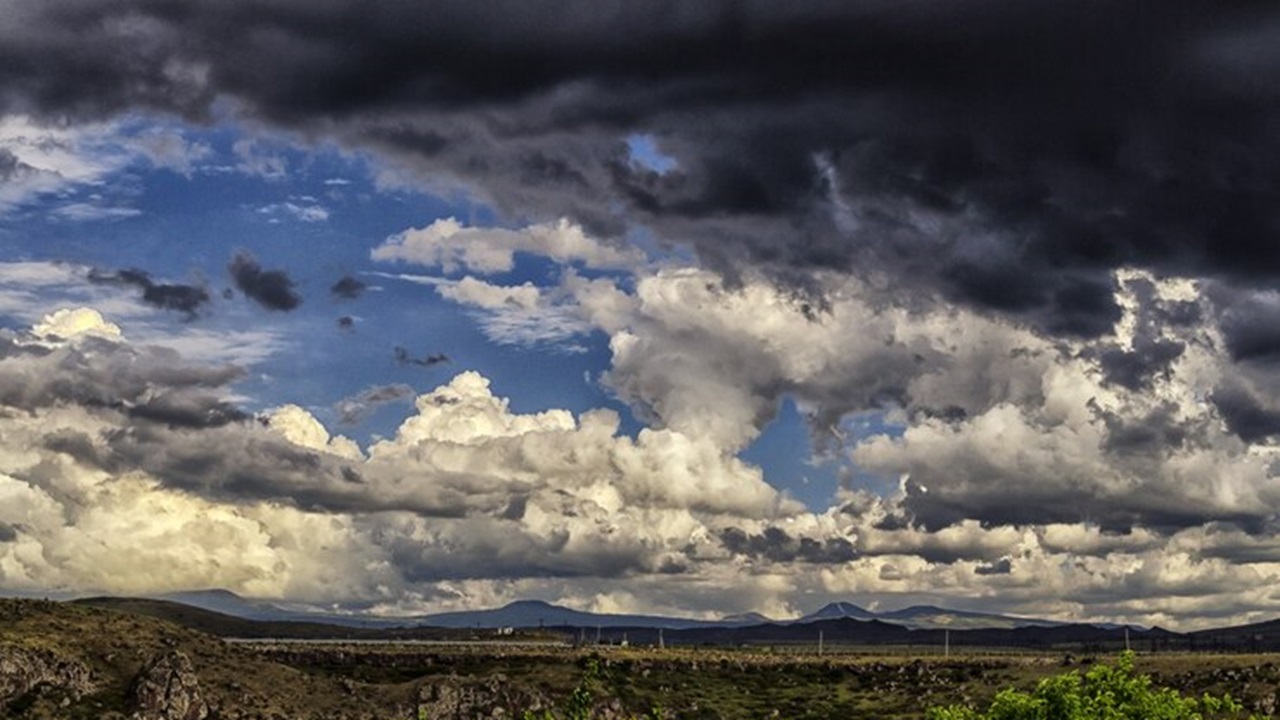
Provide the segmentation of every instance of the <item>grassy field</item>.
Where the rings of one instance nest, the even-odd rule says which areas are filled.
[[[657,706],[677,718],[921,718],[929,705],[956,703],[984,703],[1005,687],[1031,688],[1039,679],[1071,669],[1085,669],[1095,661],[1109,658],[986,651],[912,657],[903,648],[888,652],[845,648],[819,656],[796,651],[698,649],[546,649],[461,647],[424,649],[414,646],[334,646],[327,650],[282,644],[256,648],[262,656],[326,677],[344,677],[370,684],[428,683],[460,677],[482,680],[497,677],[561,703],[579,683],[589,664],[600,668],[592,687],[597,697],[615,698],[626,711],[639,714]],[[1231,692],[1251,707],[1271,710],[1280,681],[1276,655],[1139,655],[1137,669],[1185,692]]]

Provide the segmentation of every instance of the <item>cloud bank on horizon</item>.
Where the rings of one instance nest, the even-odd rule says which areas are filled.
[[[795,613],[838,597],[895,605],[924,600],[1036,615],[1191,626],[1280,615],[1280,466],[1280,196],[1280,11],[1258,1],[1158,9],[1128,0],[1101,2],[616,3],[208,2],[12,0],[0,24],[0,308],[7,322],[0,349],[0,589],[147,592],[218,586],[257,596],[393,610],[437,609],[539,595],[599,610]],[[803,489],[746,459],[789,401],[804,419],[816,464],[840,469],[840,485],[822,506],[796,499]],[[361,158],[367,179],[318,175],[330,156]],[[327,358],[346,337],[365,340],[359,372]],[[410,414],[356,440],[332,432],[404,410]],[[248,187],[261,196],[220,217],[208,205]],[[583,371],[600,394],[547,400]],[[401,216],[394,203],[432,208]]]

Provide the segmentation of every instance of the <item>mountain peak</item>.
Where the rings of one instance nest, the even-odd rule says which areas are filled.
[[[159,597],[202,597],[211,599],[244,600],[241,596],[229,590],[222,588],[208,588],[204,589],[172,592]]]
[[[908,617],[923,614],[935,614],[950,613],[957,614],[961,613],[968,614],[972,614],[964,611],[956,611],[932,605],[913,605],[885,614],[892,615],[896,617]]]
[[[519,600],[509,603],[504,607],[515,609],[549,609],[558,607],[546,601],[537,599],[526,599],[524,600]]]
[[[761,613],[752,611],[743,613],[730,614],[723,616],[720,620],[721,623],[734,625],[756,625],[776,622],[773,619]]]
[[[853,603],[842,601],[836,601],[828,604],[816,611],[802,617],[801,621],[841,618],[870,619],[875,617],[875,614]]]

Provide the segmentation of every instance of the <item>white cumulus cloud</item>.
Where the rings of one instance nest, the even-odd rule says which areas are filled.
[[[438,267],[447,273],[468,270],[482,274],[492,274],[511,271],[514,267],[515,253],[522,252],[547,257],[563,263],[580,263],[589,268],[628,268],[644,262],[644,255],[634,248],[615,247],[588,236],[580,226],[563,219],[557,222],[531,225],[520,230],[468,227],[453,218],[443,218],[421,228],[410,229],[389,237],[372,252],[373,259],[381,261],[399,261],[431,267]]]

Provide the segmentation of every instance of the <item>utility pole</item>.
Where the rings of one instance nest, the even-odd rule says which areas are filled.
[[[818,646],[818,655],[822,656],[824,652],[824,631],[820,629],[819,631]]]
[[[949,658],[949,629],[944,629],[944,658]]]
[[[1124,631],[1125,641],[1125,647],[1126,651],[1130,651],[1130,643],[1129,626],[1125,625]]]
[[[659,628],[659,649],[665,649],[665,645],[663,632],[663,628]]]

